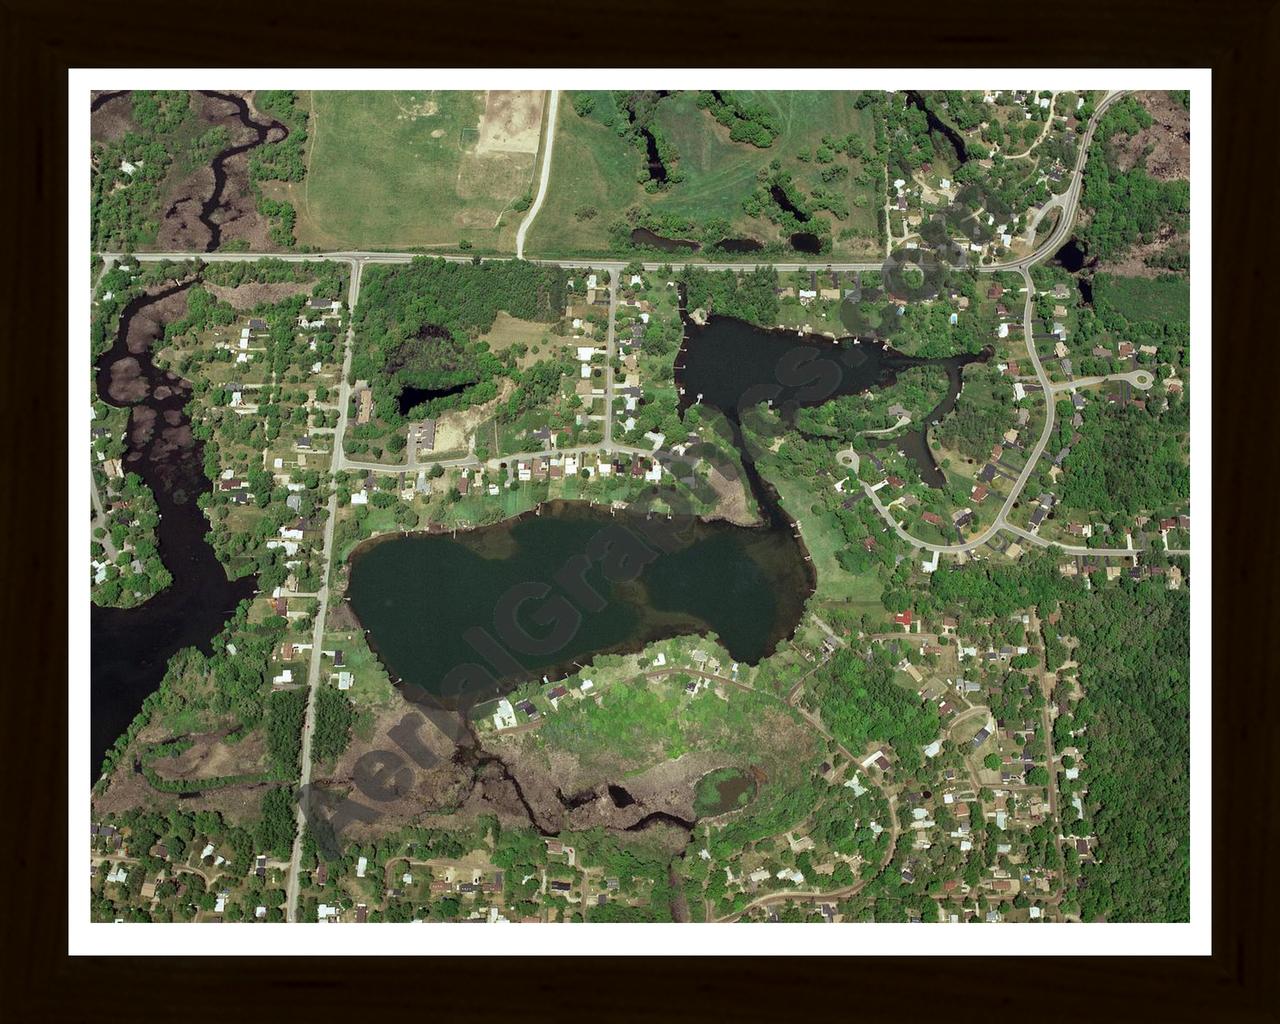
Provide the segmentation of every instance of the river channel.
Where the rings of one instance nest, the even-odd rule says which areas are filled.
[[[131,408],[124,468],[141,476],[154,495],[160,512],[158,535],[160,555],[174,582],[136,609],[91,608],[91,775],[96,780],[103,756],[136,715],[146,697],[158,689],[169,659],[180,649],[193,645],[205,651],[242,599],[252,596],[256,583],[252,576],[231,582],[205,537],[210,525],[196,501],[211,486],[203,471],[203,444],[192,436],[190,420],[184,409],[191,396],[190,383],[154,365],[151,346],[163,337],[165,323],[181,317],[191,280],[133,300],[123,310],[114,343],[96,364],[97,397],[111,406]]]

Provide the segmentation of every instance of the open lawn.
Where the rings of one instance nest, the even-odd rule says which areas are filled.
[[[342,650],[345,663],[342,670],[349,671],[353,678],[353,685],[346,695],[358,706],[363,707],[387,704],[395,698],[395,691],[385,670],[367,645],[362,633],[357,630],[327,631],[324,636],[324,650]],[[323,664],[323,685],[334,685],[329,677],[341,670],[334,668],[332,662],[326,658]]]
[[[883,611],[880,599],[882,584],[874,574],[852,575],[841,567],[837,559],[837,552],[846,545],[844,535],[832,516],[813,511],[821,500],[816,488],[807,481],[769,473],[769,478],[779,492],[785,509],[800,522],[801,535],[817,569],[818,586],[815,598],[819,601],[835,601],[846,602],[859,606],[859,610]]]
[[[543,94],[425,91],[312,92],[306,180],[289,188],[287,197],[298,208],[298,244],[325,247],[455,247],[464,239],[480,250],[511,251],[520,216],[511,206],[533,185]]]
[[[527,350],[518,360],[518,366],[523,370],[541,358],[562,357],[570,349],[571,340],[551,333],[549,324],[515,318],[504,311],[499,311],[491,329],[476,340],[487,342],[493,352],[501,352],[515,345],[524,345]]]
[[[604,122],[625,123],[626,114],[617,111],[611,93],[596,92],[594,110],[586,117],[578,116],[569,93],[560,107],[552,169],[547,198],[526,242],[532,255],[545,256],[608,251],[611,227],[633,206],[702,223],[713,220],[730,222],[732,234],[774,243],[781,239],[780,228],[763,217],[748,217],[741,204],[757,187],[756,173],[777,158],[807,194],[820,185],[820,167],[812,158],[824,136],[843,137],[855,131],[871,149],[874,143],[872,116],[855,108],[855,92],[766,92],[741,94],[752,101],[764,103],[777,116],[780,133],[768,149],[729,140],[729,132],[696,104],[696,93],[678,93],[660,102],[656,119],[675,151],[683,180],[653,194],[644,190],[644,151]],[[839,221],[825,211],[814,215],[829,221],[837,255],[865,255],[880,252],[876,223],[881,181],[877,174],[874,188],[858,182],[863,173],[859,161],[839,156],[851,172],[826,188],[846,196],[850,217]],[[841,239],[841,232],[860,236]]]

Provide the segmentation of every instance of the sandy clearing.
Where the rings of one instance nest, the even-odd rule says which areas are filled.
[[[518,91],[486,90],[486,106],[479,125],[479,138],[475,151],[478,156],[493,153],[512,153],[535,154],[538,148],[545,92],[539,91]]]

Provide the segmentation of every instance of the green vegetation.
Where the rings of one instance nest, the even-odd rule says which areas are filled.
[[[558,322],[565,308],[568,274],[560,268],[540,267],[521,261],[478,264],[461,264],[419,257],[407,266],[371,267],[364,275],[355,323],[360,344],[353,357],[352,378],[372,381],[378,419],[396,427],[404,421],[397,406],[400,393],[406,386],[434,390],[469,385],[460,393],[436,399],[419,407],[419,416],[487,401],[498,395],[498,378],[506,375],[540,390],[554,373],[542,366],[522,374],[512,369],[515,356],[507,352],[505,361],[490,351],[488,343],[471,339],[490,330],[500,309],[522,320]],[[358,427],[355,437],[364,439]]]
[[[710,271],[690,264],[681,271],[679,279],[686,289],[687,309],[705,309],[718,315],[735,317],[758,325],[771,327],[777,323],[778,301],[776,290],[778,282],[777,270],[765,266],[743,274]]]
[[[265,144],[253,150],[250,157],[249,170],[256,198],[258,212],[269,220],[271,240],[282,247],[292,248],[295,243],[296,210],[292,203],[264,195],[259,183],[273,181],[298,183],[306,176],[305,148],[308,114],[298,104],[297,94],[291,91],[265,90],[255,93],[254,102],[261,112],[285,125],[289,133],[282,141]]]
[[[1188,277],[1164,275],[1157,278],[1123,277],[1110,274],[1097,274],[1093,281],[1094,310],[1101,326],[1114,337],[1128,341],[1136,347],[1143,344],[1154,345],[1160,350],[1157,355],[1160,359],[1185,365],[1188,360],[1190,343],[1190,285]]]
[[[1054,601],[1078,586],[1065,580],[1057,573],[1054,559],[1046,554],[1035,557],[1029,556],[1015,565],[998,565],[987,562],[976,562],[947,570],[940,569],[930,577],[930,589],[922,596],[917,608],[923,615],[948,609],[962,608],[973,617],[1008,616],[1021,609],[1030,607],[1051,608]]]
[[[1152,241],[1162,229],[1184,232],[1189,225],[1190,201],[1189,182],[1182,180],[1160,181],[1150,176],[1145,169],[1145,156],[1140,156],[1132,167],[1122,170],[1118,163],[1112,141],[1122,136],[1133,136],[1152,123],[1151,116],[1135,97],[1125,97],[1104,114],[1095,133],[1094,145],[1085,168],[1082,206],[1090,211],[1090,216],[1078,233],[1090,254],[1105,260],[1121,255],[1134,243]]]
[[[948,382],[945,369],[937,366],[916,366],[900,372],[893,385],[863,394],[842,396],[828,401],[816,407],[801,409],[797,416],[797,427],[806,434],[824,434],[852,444],[864,431],[893,427],[899,417],[888,412],[888,406],[900,406],[914,423],[919,423],[938,405],[946,394]]]
[[[306,708],[307,690],[301,687],[296,689],[276,691],[271,694],[267,703],[266,728],[268,755],[273,769],[280,779],[294,779],[299,775],[303,720]]]
[[[985,365],[970,365],[964,369],[964,386],[951,413],[933,431],[933,437],[945,447],[977,461],[989,458],[992,446],[999,443],[1004,432],[1015,424],[1015,404],[1012,389],[997,367],[989,363]]]
[[[328,763],[334,760],[346,750],[351,738],[351,730],[356,718],[355,707],[340,690],[322,685],[316,693],[315,730],[312,741],[313,758],[320,763]]]
[[[172,165],[190,141],[195,155],[205,153],[210,139],[194,143],[195,120],[188,91],[140,91],[131,94],[133,128],[116,141],[94,143],[91,185],[91,241],[94,249],[130,248],[153,243],[159,226],[161,187]]]
[[[732,142],[746,142],[759,148],[767,148],[773,145],[781,130],[778,113],[764,103],[746,99],[735,93],[705,91],[698,94],[697,103],[699,108],[708,110],[718,123],[730,129],[729,137]]]
[[[735,693],[729,702],[704,692],[689,700],[681,684],[636,682],[614,686],[598,708],[592,701],[566,703],[534,733],[540,746],[572,752],[586,763],[642,766],[678,757],[691,750],[759,755],[757,740],[767,721],[781,714],[776,701],[750,694]]]
[[[296,820],[291,787],[272,787],[264,794],[261,805],[262,817],[254,831],[254,835],[257,847],[283,859],[290,856],[296,832]]]
[[[238,734],[246,732],[262,722],[269,691],[266,676],[272,650],[284,632],[285,621],[275,615],[255,624],[249,621],[250,601],[241,602],[222,632],[212,642],[212,654],[206,656],[196,648],[184,648],[172,657],[158,690],[146,698],[137,716],[105,756],[102,775],[107,777],[141,730],[154,716],[162,721],[204,721],[207,725],[230,718]],[[279,730],[281,750],[286,746],[284,730]]]
[[[561,107],[548,198],[532,230],[528,246],[540,254],[654,251],[632,241],[632,231],[643,227],[662,237],[698,243],[701,257],[726,258],[720,241],[747,237],[763,244],[762,255],[795,254],[786,237],[800,228],[825,240],[825,251],[857,257],[881,251],[876,211],[884,177],[873,138],[877,93],[737,91],[670,93],[576,93]],[[769,195],[769,186],[778,182],[805,218],[796,220]],[[647,142],[640,129],[651,134],[667,180],[651,176]]]
[[[888,177],[912,182],[926,173],[935,178],[949,177],[959,190],[945,217],[953,235],[961,235],[979,243],[991,242],[1001,221],[1016,235],[1024,228],[1026,212],[1066,186],[1065,169],[1073,166],[1077,152],[1076,133],[1050,127],[1038,143],[1051,111],[1038,105],[1036,94],[1019,99],[1009,91],[987,103],[981,91],[951,91],[917,93],[918,103],[902,93],[893,94],[886,107],[884,124]],[[952,141],[944,132],[930,127],[927,113],[921,106],[963,138],[967,159],[963,163]],[[1090,107],[1078,112],[1087,118]],[[988,216],[974,215],[979,209]]]
[[[108,510],[103,535],[90,543],[90,553],[95,564],[91,594],[93,602],[103,606],[129,608],[141,604],[170,585],[172,577],[160,558],[156,532],[159,522],[159,512],[153,495],[137,474],[128,473],[120,480],[112,482],[113,487],[105,499]],[[114,559],[109,558],[108,543],[115,552]]]
[[[273,797],[270,804],[264,799],[263,824],[253,828],[231,823],[216,811],[187,812],[177,807],[166,812],[138,809],[106,816],[106,822],[120,831],[118,852],[135,860],[127,865],[128,877],[124,883],[106,881],[116,841],[105,837],[94,840],[94,853],[103,857],[91,883],[90,913],[92,921],[167,922],[193,921],[199,914],[213,912],[220,887],[235,889],[224,916],[228,920],[253,919],[255,905],[268,904],[268,920],[283,920],[284,892],[274,886],[274,879],[261,879],[249,871],[254,854],[270,848],[262,845],[268,813],[274,821],[279,798]],[[163,871],[169,878],[157,885],[152,899],[140,895],[145,882],[157,879]],[[215,855],[199,856],[204,844],[212,845],[225,862],[215,866]]]
[[[729,767],[713,770],[698,780],[694,794],[694,811],[698,816],[717,815],[747,806],[753,798],[756,787],[754,781],[740,769]],[[724,790],[739,790],[727,807]]]
[[[1189,868],[1189,660],[1190,602],[1187,590],[1170,591],[1159,581],[1132,586],[1108,587],[1090,597],[1064,602],[1060,631],[1083,640],[1076,653],[1086,696],[1074,713],[1075,743],[1089,769],[1084,822],[1064,822],[1068,834],[1098,836],[1098,861],[1082,867],[1087,884],[1080,897],[1084,920],[1135,921],[1185,921],[1190,915]]]
[[[1084,411],[1080,435],[1065,463],[1060,497],[1063,507],[1129,517],[1141,511],[1155,511],[1177,508],[1190,499],[1190,472],[1184,439],[1190,428],[1188,404],[1179,396],[1171,396],[1169,409],[1161,413],[1150,404],[1145,411],[1132,406],[1112,408],[1101,402],[1092,402]]]
[[[914,757],[917,748],[928,744],[937,736],[940,725],[936,709],[931,705],[922,705],[917,696],[891,682],[893,667],[887,649],[880,647],[869,663],[859,654],[845,648],[834,654],[829,671],[816,674],[813,689],[824,721],[839,740],[854,753],[860,752],[872,741],[888,742],[902,759]]]

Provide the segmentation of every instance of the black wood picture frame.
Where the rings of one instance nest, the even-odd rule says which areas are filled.
[[[5,430],[4,628],[10,654],[0,719],[7,770],[0,914],[8,940],[0,1012],[13,1021],[41,1020],[322,1017],[349,1011],[370,1018],[396,1011],[477,1022],[546,1015],[670,1021],[796,1019],[825,1011],[835,1019],[991,1018],[1272,1021],[1280,1017],[1276,923],[1276,701],[1269,628],[1275,621],[1276,520],[1270,515],[1277,437],[1269,409],[1277,371],[1269,229],[1274,227],[1280,9],[1273,1],[1086,3],[995,8],[961,4],[790,6],[747,0],[712,7],[496,4],[447,8],[398,0],[360,7],[323,3],[281,9],[237,2],[192,9],[147,0],[88,8],[57,1],[7,0],[0,8],[6,134],[1,235],[7,258],[0,320],[10,341],[2,381]],[[88,681],[67,681],[64,501],[67,189],[88,186],[88,175],[67,182],[66,70],[94,66],[613,66],[621,61],[650,66],[1184,66],[1213,68],[1214,476],[1213,955],[1199,958],[909,959],[690,958],[631,961],[352,958],[126,959],[66,956],[66,879],[84,864],[66,861],[67,707]],[[993,933],[977,929],[965,936],[979,954]]]

